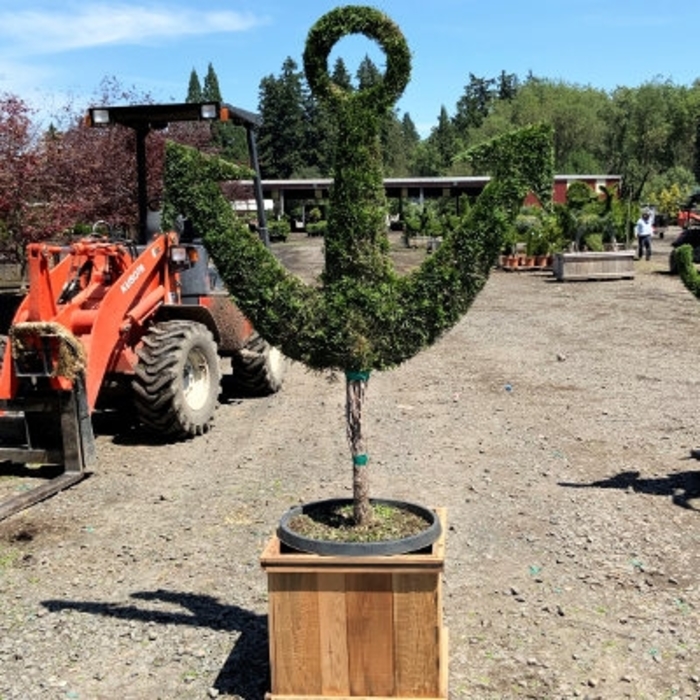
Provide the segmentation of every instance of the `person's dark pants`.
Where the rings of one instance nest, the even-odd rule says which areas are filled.
[[[651,236],[641,236],[638,240],[638,259],[642,259],[644,253],[647,261],[651,256]]]

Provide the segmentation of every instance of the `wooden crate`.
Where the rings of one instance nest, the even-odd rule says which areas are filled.
[[[271,682],[270,700],[300,698],[447,698],[447,634],[442,617],[442,575],[444,568],[445,533],[444,514],[440,512],[443,534],[428,552],[388,556],[349,557],[317,555],[283,551],[277,536],[270,539],[262,554],[261,563],[268,580],[268,617]]]
[[[621,251],[565,253],[559,253],[554,256],[553,271],[557,279],[561,281],[574,280],[627,279],[634,278],[634,252],[629,250]]]

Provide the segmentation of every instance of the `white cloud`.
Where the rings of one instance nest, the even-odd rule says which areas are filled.
[[[74,9],[0,11],[0,36],[12,45],[13,51],[28,54],[43,54],[110,45],[131,45],[186,36],[247,31],[267,21],[252,14],[229,11],[202,11],[175,7],[157,6],[145,7],[121,3],[79,6]]]

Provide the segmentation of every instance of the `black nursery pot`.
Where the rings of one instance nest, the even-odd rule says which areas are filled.
[[[283,545],[298,551],[329,556],[377,556],[402,554],[419,551],[428,548],[439,539],[442,529],[438,515],[434,510],[415,504],[401,501],[385,499],[371,499],[371,505],[384,505],[395,508],[405,510],[418,516],[425,521],[425,528],[415,534],[397,539],[374,541],[342,541],[314,539],[294,531],[289,525],[298,515],[306,515],[310,517],[326,508],[335,508],[353,504],[351,499],[330,499],[296,506],[287,511],[280,520],[277,531],[277,537]]]

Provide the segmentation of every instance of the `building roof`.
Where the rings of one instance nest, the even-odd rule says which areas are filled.
[[[490,180],[489,176],[447,176],[443,177],[420,177],[384,178],[384,185],[389,196],[441,196],[447,190],[450,195],[465,194],[478,195]],[[273,192],[279,192],[297,198],[311,198],[324,195],[332,184],[332,178],[309,178],[307,179],[263,179],[261,184],[266,196]],[[589,174],[583,175],[564,174],[555,176],[554,185],[567,185],[571,182],[581,180],[590,184],[606,184],[619,183],[622,179],[620,175]],[[252,181],[243,181],[243,185],[252,185]]]

